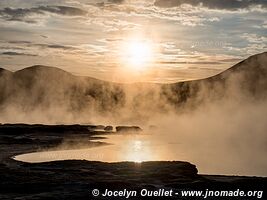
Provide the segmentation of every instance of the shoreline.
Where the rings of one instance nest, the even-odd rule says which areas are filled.
[[[0,126],[0,135],[1,139],[0,150],[0,175],[2,180],[0,184],[0,199],[7,199],[18,198],[25,199],[45,199],[53,197],[55,199],[87,199],[93,197],[90,191],[97,187],[101,192],[107,189],[113,191],[124,189],[128,191],[132,190],[140,192],[143,189],[154,191],[165,188],[169,190],[178,191],[188,188],[194,190],[199,189],[203,190],[208,189],[221,189],[233,190],[238,188],[245,191],[250,190],[261,190],[266,192],[267,178],[263,177],[234,176],[214,175],[207,175],[199,174],[196,166],[188,162],[176,161],[158,161],[137,163],[131,162],[106,163],[104,162],[80,160],[69,160],[38,163],[26,163],[18,161],[12,159],[12,156],[29,152],[34,152],[42,148],[55,147],[65,139],[78,134],[82,135],[86,138],[94,136],[94,132],[86,130],[79,132],[67,130],[66,132],[60,132],[53,131],[38,133],[38,130],[34,129],[30,132],[20,131],[14,127],[5,132],[2,131]],[[83,145],[91,145],[91,140],[90,142]],[[137,195],[136,199],[141,199]],[[135,200],[135,197],[130,198]]]

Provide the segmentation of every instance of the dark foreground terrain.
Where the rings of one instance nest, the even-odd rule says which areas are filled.
[[[71,160],[34,164],[19,162],[11,159],[12,156],[23,153],[36,151],[50,147],[55,147],[66,141],[74,146],[76,142],[74,136],[80,135],[79,143],[83,143],[82,147],[87,147],[97,145],[104,145],[100,142],[93,142],[93,136],[96,136],[100,131],[103,136],[103,126],[85,126],[79,125],[61,126],[29,125],[18,124],[14,125],[0,125],[0,199],[72,199],[111,199],[111,197],[96,197],[92,196],[92,189],[99,189],[101,193],[108,189],[112,191],[125,189],[139,191],[145,188],[151,191],[161,189],[172,190],[180,194],[172,197],[165,197],[161,199],[173,198],[174,199],[205,199],[202,197],[192,197],[182,198],[180,195],[182,190],[226,190],[263,191],[262,199],[267,199],[266,194],[267,178],[253,177],[219,176],[199,175],[196,166],[186,162],[155,162],[133,163],[108,163]],[[257,195],[254,197],[236,197],[232,198],[226,197],[221,199],[257,199]],[[130,199],[141,199],[138,195]],[[208,199],[218,199],[218,197],[211,197]],[[107,130],[104,134],[111,134]]]

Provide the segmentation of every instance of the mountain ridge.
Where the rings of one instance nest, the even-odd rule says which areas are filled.
[[[89,77],[77,76],[58,68],[39,65],[23,69],[16,72],[4,73],[0,76],[0,113],[8,109],[25,113],[28,115],[32,113],[42,113],[42,115],[49,111],[48,116],[56,116],[55,110],[59,110],[65,113],[70,113],[74,116],[93,116],[97,114],[105,115],[109,114],[114,115],[119,115],[126,110],[129,115],[134,114],[137,119],[147,119],[153,113],[157,112],[162,113],[172,111],[179,112],[183,109],[188,108],[193,109],[206,102],[217,101],[224,99],[232,99],[236,101],[239,99],[260,99],[267,98],[267,52],[255,55],[237,64],[225,71],[212,77],[205,78],[205,79],[168,84],[138,83],[128,84],[108,82]]]
[[[57,67],[42,65],[34,65],[16,71],[14,72],[8,70],[4,68],[0,68],[0,73],[5,72],[11,73],[14,74],[26,73],[27,72],[37,73],[40,71],[45,72],[43,71],[48,71],[52,72],[53,69],[55,71],[53,72],[63,73],[74,76],[75,77],[80,77],[92,79],[105,82],[109,82],[109,81],[99,79],[89,76],[81,76],[72,74],[72,73]],[[267,52],[263,52],[263,53],[256,54],[251,56],[244,60],[243,60],[229,68],[213,76],[201,79],[200,79],[185,81],[170,83],[168,84],[174,84],[187,82],[198,81],[202,81],[208,79],[212,79],[216,77],[222,76],[226,76],[223,74],[227,73],[227,74],[232,72],[235,71],[244,70],[240,68],[241,65],[245,65],[243,64],[252,60],[257,60],[258,57],[267,57]],[[148,82],[135,82],[129,84],[134,84],[139,83],[144,84]],[[124,84],[126,83],[113,82],[110,82],[111,83]],[[165,83],[161,83],[159,84],[163,84]],[[267,71],[267,66],[266,69]]]

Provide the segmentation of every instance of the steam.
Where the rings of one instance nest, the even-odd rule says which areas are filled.
[[[267,129],[266,119],[267,105],[267,101],[261,101],[254,104],[248,102],[234,105],[232,101],[219,101],[211,105],[202,107],[190,113],[184,113],[180,115],[171,115],[156,120],[159,128],[156,135],[159,141],[166,141],[166,144],[174,142],[179,143],[179,147],[170,145],[168,147],[172,153],[182,153],[186,154],[185,159],[197,165],[200,172],[210,174],[258,175],[266,176],[267,172],[266,145],[267,137],[266,133]]]
[[[215,77],[205,80],[169,85],[145,84],[118,84],[84,78],[78,78],[64,72],[39,70],[31,80],[26,76],[19,77],[14,85],[14,75],[4,79],[0,79],[1,94],[0,121],[4,123],[14,123],[18,122],[54,124],[61,123],[70,124],[75,123],[98,124],[122,124],[139,125],[143,127],[154,125],[158,127],[153,137],[158,137],[158,140],[169,142],[173,141],[181,143],[183,151],[187,152],[187,160],[197,164],[201,172],[227,173],[253,175],[267,175],[267,161],[266,156],[267,144],[267,125],[266,121],[267,105],[266,90],[267,92],[266,69],[267,57],[265,53],[251,58],[237,66],[237,70],[232,69]],[[177,152],[177,148],[169,150],[173,153]],[[34,81],[35,85],[31,85]]]

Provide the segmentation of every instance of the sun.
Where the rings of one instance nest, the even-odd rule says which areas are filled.
[[[148,42],[144,42],[136,41],[129,44],[128,53],[129,57],[129,64],[137,68],[141,68],[148,64],[151,61],[152,57],[152,51],[151,47]]]
[[[138,71],[146,69],[153,61],[153,54],[154,54],[151,42],[144,40],[130,40],[125,43],[122,50],[123,52],[123,63],[128,67],[134,70]]]

